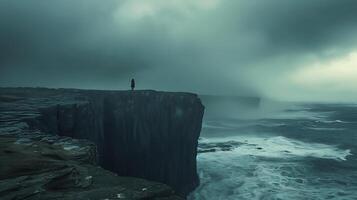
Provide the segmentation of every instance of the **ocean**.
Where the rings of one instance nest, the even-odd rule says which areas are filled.
[[[229,115],[211,115],[205,116],[199,144],[199,153],[197,157],[200,186],[189,196],[189,200],[246,200],[302,200],[324,200],[329,199],[348,200],[357,199],[357,105],[351,104],[286,103],[281,106],[262,105],[258,110],[240,112],[233,109]]]

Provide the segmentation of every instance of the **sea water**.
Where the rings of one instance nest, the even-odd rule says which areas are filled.
[[[197,157],[200,186],[190,195],[189,199],[235,200],[244,199],[250,200],[259,199],[303,200],[322,199],[357,199],[357,106],[352,104],[298,104],[278,111],[273,114],[262,112],[252,117],[239,116],[235,117],[205,117],[199,145],[199,153]]]

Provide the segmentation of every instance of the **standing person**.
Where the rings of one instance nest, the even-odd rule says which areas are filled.
[[[133,77],[131,80],[131,90],[133,91],[135,88],[135,81]]]

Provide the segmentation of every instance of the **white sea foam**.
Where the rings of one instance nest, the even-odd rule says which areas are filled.
[[[320,122],[329,124],[334,123],[349,123],[341,120],[316,120],[316,122]]]
[[[334,128],[320,127],[307,127],[307,129],[319,131],[342,131],[346,129],[344,128]]]
[[[214,138],[205,139],[204,143],[212,143],[230,141],[235,141],[243,143],[243,144],[229,153],[235,156],[244,156],[244,155],[265,157],[276,158],[288,158],[311,157],[328,159],[341,160],[341,161],[346,160],[347,156],[351,155],[351,151],[348,149],[341,149],[335,146],[331,145],[316,143],[308,143],[297,140],[287,138],[282,136],[268,137],[245,137],[242,136],[238,137]]]
[[[302,158],[311,157],[344,161],[351,154],[349,150],[340,149],[335,146],[316,143],[308,143],[280,136],[268,137],[242,137],[212,138],[204,138],[200,139],[200,143],[218,143],[232,141],[244,143],[232,151],[220,151],[216,152],[199,154],[198,159],[198,170],[201,182],[196,191],[189,196],[189,199],[235,200],[238,199],[246,200],[265,199],[316,199],[320,200],[330,198],[331,195],[337,197],[341,193],[341,189],[330,186],[322,186],[311,184],[317,178],[306,174],[309,174],[309,168],[304,163],[304,159],[298,160],[292,160],[289,158]],[[277,158],[277,162],[273,162],[269,159],[265,160],[259,159],[263,157],[268,158]]]
[[[290,112],[267,112],[257,113],[256,121],[220,121],[216,124],[214,120],[206,124],[206,128],[216,128],[218,137],[201,138],[199,143],[214,145],[201,145],[204,146],[221,146],[225,144],[232,144],[232,140],[238,143],[233,150],[227,152],[217,147],[215,152],[200,153],[197,158],[198,162],[198,171],[200,178],[200,186],[190,195],[188,199],[201,200],[234,200],[238,199],[245,200],[266,200],[289,199],[296,200],[300,199],[319,200],[332,199],[336,200],[345,199],[357,199],[356,173],[349,168],[354,161],[350,150],[341,148],[340,146],[327,144],[306,142],[286,137],[289,133],[281,133],[279,128],[277,132],[269,128],[274,135],[268,132],[264,133],[252,129],[251,133],[257,133],[253,135],[243,135],[231,137],[224,133],[224,128],[235,129],[247,126],[277,126],[292,125],[288,119],[298,119],[309,120],[310,124],[301,123],[302,127],[307,128],[311,125],[309,132],[314,130],[323,131],[349,129],[347,125],[356,122],[339,119],[332,119],[330,115],[336,112],[315,112],[312,105],[310,110],[304,106],[298,107],[286,107]],[[285,121],[273,120],[263,120],[266,119],[282,119]],[[301,134],[301,137],[309,137],[310,135]],[[239,134],[244,134],[247,130],[242,130]],[[275,136],[279,133],[285,136]],[[350,166],[345,168],[340,166]],[[224,138],[221,136],[229,136]]]

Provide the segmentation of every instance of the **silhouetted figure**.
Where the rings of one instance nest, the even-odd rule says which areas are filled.
[[[135,81],[132,77],[131,82],[131,90],[133,91],[135,88]]]

